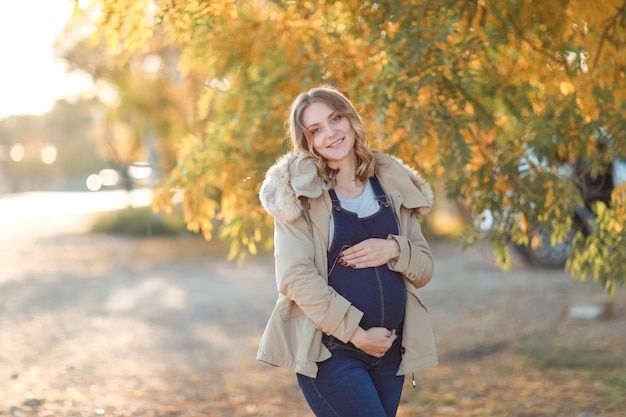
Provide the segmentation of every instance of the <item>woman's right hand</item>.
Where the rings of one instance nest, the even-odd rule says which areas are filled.
[[[396,330],[389,330],[383,327],[375,327],[365,330],[359,326],[349,341],[359,349],[368,354],[375,357],[382,357],[390,348],[397,337]]]

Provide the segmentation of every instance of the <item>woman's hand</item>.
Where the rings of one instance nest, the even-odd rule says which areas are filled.
[[[397,259],[400,254],[400,249],[398,244],[395,239],[391,239],[369,238],[341,252],[338,262],[342,265],[360,269],[360,268],[375,267],[387,264],[391,259]]]
[[[390,348],[397,337],[396,330],[391,330],[381,327],[375,327],[365,330],[359,326],[349,341],[365,353],[375,357],[382,357]]]

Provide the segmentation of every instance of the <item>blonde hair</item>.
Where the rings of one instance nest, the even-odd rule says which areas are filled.
[[[289,121],[289,132],[292,148],[297,152],[303,155],[312,157],[318,170],[318,174],[332,187],[335,187],[337,170],[330,167],[325,159],[320,156],[314,149],[312,135],[304,125],[302,119],[304,111],[312,104],[318,102],[324,103],[340,115],[348,119],[355,134],[355,151],[357,158],[357,167],[354,176],[363,182],[375,174],[375,163],[374,154],[368,146],[368,135],[364,122],[346,95],[337,88],[329,85],[322,85],[299,95],[292,104]]]

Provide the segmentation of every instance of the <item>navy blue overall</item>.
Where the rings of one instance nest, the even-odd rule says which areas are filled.
[[[365,314],[359,325],[366,330],[372,327],[384,327],[390,330],[395,329],[399,336],[382,358],[371,356],[357,348],[351,343],[345,343],[329,335],[324,335],[322,341],[332,355],[329,359],[318,363],[317,378],[311,378],[297,373],[298,382],[307,402],[317,417],[394,417],[400,401],[404,377],[397,374],[401,360],[401,336],[406,300],[406,292],[402,275],[392,271],[386,266],[357,269],[342,265],[337,262],[340,253],[345,249],[369,238],[387,239],[388,234],[398,234],[398,225],[392,208],[378,180],[373,176],[370,181],[379,205],[378,212],[360,219],[356,214],[342,208],[334,190],[330,190],[333,207],[334,234],[329,252],[329,285]]]
[[[343,209],[334,190],[329,190],[333,207],[334,234],[329,252],[329,285],[364,313],[360,326],[365,329],[373,327],[384,327],[390,330],[396,329],[397,333],[400,333],[405,310],[406,294],[403,278],[400,274],[389,269],[386,264],[381,266],[361,269],[355,269],[349,266],[343,266],[337,262],[341,252],[347,248],[369,238],[379,238],[386,239],[389,234],[398,234],[398,227],[396,218],[392,208],[377,178],[373,176],[370,181],[380,207],[378,211],[371,216],[360,218],[356,214]]]

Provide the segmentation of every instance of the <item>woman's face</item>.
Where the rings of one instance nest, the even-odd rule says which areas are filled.
[[[302,118],[303,125],[310,133],[313,139],[313,147],[318,154],[327,161],[330,167],[335,168],[342,164],[342,162],[354,156],[355,134],[350,122],[347,118],[339,114],[326,104],[322,102],[314,102],[303,111]]]

